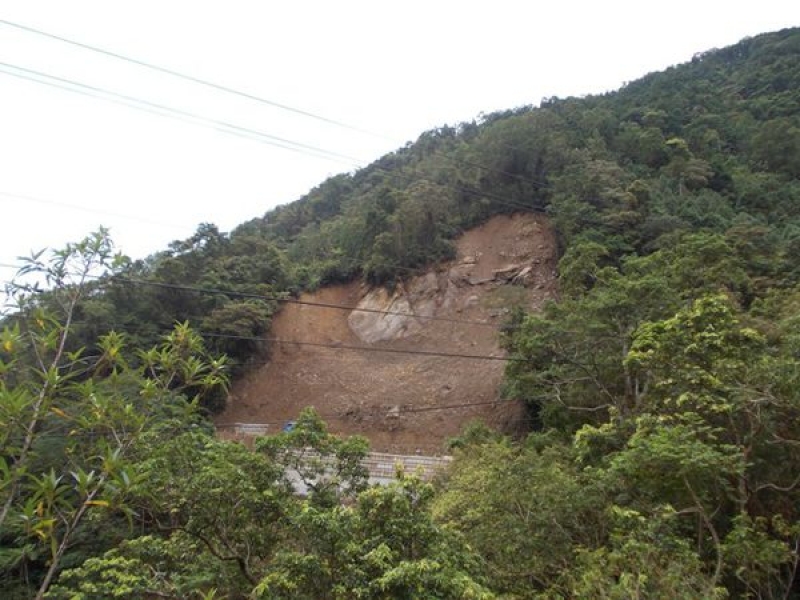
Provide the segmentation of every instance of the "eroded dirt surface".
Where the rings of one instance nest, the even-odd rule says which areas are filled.
[[[302,296],[302,300],[447,319],[439,320],[293,304],[286,304],[274,320],[271,336],[283,340],[335,346],[322,347],[290,343],[272,344],[270,362],[234,383],[226,411],[218,417],[217,423],[270,423],[270,431],[295,418],[303,407],[312,406],[325,418],[332,432],[366,435],[373,450],[382,452],[435,454],[443,452],[445,439],[457,435],[466,423],[477,418],[507,433],[517,427],[523,412],[520,406],[500,399],[499,392],[505,362],[497,360],[381,352],[380,349],[424,351],[502,358],[497,331],[512,303],[520,303],[535,310],[555,294],[556,240],[544,216],[529,215],[497,216],[478,228],[468,231],[457,242],[457,259],[390,291],[370,289],[359,283],[330,287]],[[366,346],[369,351],[351,349]]]

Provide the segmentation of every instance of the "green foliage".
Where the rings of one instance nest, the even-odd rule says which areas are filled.
[[[12,286],[19,308],[14,324],[2,333],[3,371],[0,377],[0,418],[2,422],[0,473],[0,538],[6,546],[24,549],[5,563],[10,572],[25,575],[35,569],[31,583],[38,587],[35,598],[42,598],[69,553],[81,553],[82,535],[94,514],[108,518],[125,517],[130,523],[134,514],[128,500],[138,483],[138,472],[132,460],[133,447],[146,432],[156,428],[157,420],[171,413],[189,415],[204,391],[227,383],[223,359],[206,361],[202,341],[186,326],[179,326],[157,347],[146,353],[147,365],[136,369],[125,356],[123,336],[112,332],[97,340],[99,355],[86,357],[83,349],[68,350],[76,311],[95,272],[112,264],[112,245],[103,231],[48,256],[39,253],[22,270],[20,276],[39,276],[55,287],[42,302],[25,283]],[[180,395],[192,391],[194,404]]]
[[[643,324],[636,333],[636,339],[624,363],[638,372],[646,372],[655,379],[650,393],[652,398],[676,403],[683,408],[690,406],[706,412],[728,412],[743,408],[736,405],[729,386],[739,384],[749,365],[764,349],[764,338],[754,330],[740,326],[725,296],[707,296],[697,300],[690,308],[682,310],[673,317],[664,321]]]
[[[434,517],[446,525],[463,532],[469,543],[486,560],[491,579],[500,591],[522,598],[536,597],[574,564],[574,547],[596,544],[605,537],[606,519],[598,509],[606,502],[601,482],[583,476],[571,465],[569,448],[556,443],[540,451],[515,447],[506,440],[489,440],[467,446],[460,450],[444,484],[442,492],[434,503]]]
[[[728,597],[727,593],[703,572],[703,565],[687,540],[676,531],[674,514],[669,509],[658,515],[645,516],[634,511],[612,508],[614,526],[608,546],[593,550],[579,550],[574,568],[566,572],[562,586],[567,590],[570,597],[579,598],[625,599],[629,598],[656,599],[667,598],[685,600],[720,600]]]
[[[631,258],[624,264],[622,274],[612,267],[579,266],[577,260],[586,261],[578,256],[569,257],[575,268],[593,270],[594,286],[583,294],[585,282],[575,282],[575,297],[568,297],[547,306],[541,315],[527,315],[517,328],[510,330],[505,339],[505,345],[515,359],[507,365],[507,395],[526,400],[545,426],[569,427],[568,423],[599,417],[612,408],[624,414],[640,405],[644,384],[629,369],[619,368],[631,345],[634,331],[641,322],[666,314],[679,303],[677,288],[663,275],[662,263],[665,257],[659,254],[644,258]],[[586,246],[594,255],[599,255],[603,248]]]
[[[232,300],[224,305],[214,309],[202,320],[201,325],[203,331],[208,334],[218,336],[215,340],[215,347],[224,352],[239,364],[245,364],[252,357],[265,354],[264,342],[258,339],[269,331],[272,316],[274,309],[271,304],[262,301],[244,300]]]
[[[328,433],[326,425],[313,409],[307,408],[302,411],[291,430],[282,432],[276,435],[257,439],[256,449],[275,462],[285,477],[296,476],[306,490],[313,505],[332,506],[347,499],[351,499],[366,487],[368,472],[361,462],[368,452],[368,441],[364,438],[356,436],[343,439]],[[292,481],[286,480],[287,487]]]
[[[770,598],[778,596],[786,585],[783,581],[786,566],[794,563],[797,558],[785,541],[797,536],[796,527],[788,527],[780,516],[776,516],[771,524],[763,517],[753,519],[747,515],[738,515],[734,520],[733,525],[723,542],[722,549],[732,567],[731,571],[742,594],[751,597],[763,597]]]
[[[668,597],[691,598],[744,597],[789,598],[798,561],[796,522],[799,497],[796,471],[798,430],[797,291],[774,291],[747,312],[731,298],[742,283],[720,236],[685,236],[686,244],[669,246],[647,257],[625,260],[621,271],[590,266],[600,251],[587,245],[588,270],[597,274],[592,283],[576,285],[571,296],[548,308],[542,316],[529,316],[508,333],[510,349],[527,360],[509,365],[510,390],[538,401],[543,426],[575,435],[572,450],[550,441],[552,434],[539,434],[529,449],[502,444],[484,455],[474,449],[457,461],[440,499],[445,516],[476,536],[470,540],[489,558],[500,548],[515,548],[514,527],[499,518],[525,506],[516,493],[534,501],[553,484],[555,497],[537,503],[539,515],[548,518],[541,506],[556,506],[594,526],[594,539],[560,538],[535,521],[550,543],[516,553],[540,561],[558,551],[564,577],[544,572],[534,586],[543,597]],[[519,482],[520,466],[507,467],[514,456],[536,457],[543,470],[557,466],[581,484],[580,493],[551,471],[543,481],[531,475]],[[582,514],[573,499],[591,489],[590,481],[602,492]],[[530,543],[537,535],[526,532],[517,543]],[[478,448],[490,448],[490,442],[478,438]],[[561,515],[559,533],[569,532]],[[497,533],[482,523],[501,524]],[[496,472],[502,485],[488,483]],[[692,265],[695,272],[685,273],[680,265]],[[496,562],[511,565],[510,557]]]
[[[428,508],[434,489],[415,477],[399,473],[397,481],[385,487],[376,486],[360,493],[354,507],[337,506],[324,510],[307,501],[292,520],[298,549],[279,553],[268,573],[253,591],[256,598],[312,600],[361,598],[365,599],[412,598],[489,600],[496,597],[482,584],[478,560],[460,536],[433,523]]]
[[[225,580],[226,570],[224,565],[216,565],[216,570],[198,567],[198,560],[213,565],[214,557],[204,550],[203,546],[189,537],[178,534],[168,539],[148,535],[124,541],[118,548],[111,549],[101,556],[89,558],[80,566],[64,571],[45,597],[54,600],[134,599],[152,597],[202,599],[206,590],[215,590],[214,584]]]
[[[728,486],[744,472],[744,458],[737,446],[720,442],[721,431],[705,424],[700,417],[691,413],[683,413],[677,418],[654,417],[646,414],[636,420],[636,428],[623,449],[611,459],[610,471],[624,480],[625,487],[631,491],[630,504],[650,506],[660,503],[667,504],[683,509],[689,507],[712,512],[714,507],[724,501],[729,491]]]
[[[103,230],[56,253],[32,255],[20,275],[39,275],[49,291],[38,293],[36,279],[15,281],[19,304],[0,332],[0,592],[25,596],[30,584],[59,598],[147,597],[384,598],[491,598],[494,592],[520,598],[789,598],[796,594],[800,511],[800,394],[800,266],[800,30],[790,29],[698,55],[689,63],[641,79],[605,96],[546,100],[540,105],[482,116],[481,121],[433,130],[360,171],[330,178],[304,197],[224,234],[210,223],[147,260],[131,263],[117,256]],[[510,356],[505,393],[526,402],[539,431],[523,444],[512,442],[475,427],[453,442],[457,459],[436,490],[404,473],[388,488],[368,488],[361,462],[367,444],[333,437],[315,413],[303,412],[294,430],[259,442],[257,453],[207,437],[196,411],[221,408],[228,364],[212,355],[225,350],[240,369],[267,350],[261,341],[282,298],[322,285],[359,279],[389,285],[453,254],[453,237],[496,214],[535,210],[548,213],[560,240],[561,300],[530,316],[517,309],[502,338]],[[292,481],[304,481],[307,499],[291,496]],[[499,293],[491,302],[514,303]]]
[[[205,577],[217,587],[244,589],[255,584],[259,570],[268,559],[282,537],[281,524],[289,491],[277,483],[282,472],[274,464],[241,445],[220,442],[200,432],[186,433],[164,440],[155,440],[154,444],[140,450],[144,456],[139,464],[142,480],[133,500],[139,514],[155,525],[162,534],[172,534],[165,548],[170,551],[173,538],[180,544],[187,537],[206,554],[208,564],[217,564],[218,570],[204,566]],[[238,570],[235,576],[225,565],[230,565]],[[218,571],[222,577],[218,579],[210,575]]]

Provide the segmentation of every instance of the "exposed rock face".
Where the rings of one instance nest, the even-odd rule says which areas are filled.
[[[541,224],[533,218],[517,226],[513,239],[497,239],[482,250],[469,240],[470,231],[459,242],[457,259],[437,271],[414,278],[390,291],[385,288],[367,289],[358,305],[359,311],[352,312],[348,318],[348,325],[361,341],[368,343],[401,339],[419,333],[431,317],[454,311],[460,313],[479,304],[480,296],[471,291],[467,296],[462,288],[481,287],[484,292],[490,288],[508,284],[525,287],[551,280],[553,266],[546,256],[543,268],[541,239],[543,231]],[[505,313],[495,308],[487,316],[492,317]]]
[[[398,285],[393,292],[380,288],[369,290],[358,305],[358,309],[367,309],[353,312],[348,316],[348,323],[352,331],[363,341],[369,343],[404,338],[419,332],[425,325],[427,321],[426,317],[431,317],[451,307],[456,298],[456,287],[445,274],[433,272],[421,277],[415,277],[406,285]]]

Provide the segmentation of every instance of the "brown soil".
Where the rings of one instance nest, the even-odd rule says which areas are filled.
[[[462,321],[432,320],[287,303],[275,318],[271,335],[278,339],[332,345],[321,347],[289,343],[272,344],[270,362],[234,383],[226,410],[217,420],[220,425],[234,423],[268,423],[272,431],[296,417],[302,408],[313,405],[335,433],[365,435],[376,452],[440,454],[447,438],[457,435],[466,423],[477,419],[508,433],[518,427],[523,411],[519,405],[500,399],[499,392],[505,361],[383,352],[379,349],[426,351],[494,357],[504,356],[498,344],[498,329],[510,304],[519,303],[534,311],[555,294],[555,238],[543,215],[497,216],[480,227],[467,232],[457,241],[457,259],[390,292],[371,290],[359,283],[330,287],[302,296],[302,300],[347,306],[360,306]],[[507,281],[518,274],[516,286]],[[356,350],[349,347],[368,347],[372,351]]]

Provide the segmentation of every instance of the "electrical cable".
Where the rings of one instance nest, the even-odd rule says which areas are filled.
[[[406,317],[423,320],[440,321],[459,324],[497,327],[493,324],[483,321],[468,320],[422,315],[398,311],[385,310],[332,303],[320,302],[296,299],[284,296],[232,291],[210,288],[204,288],[185,285],[126,278],[114,275],[109,278],[113,281],[118,281],[124,283],[214,295],[222,295],[236,298],[255,299],[265,301],[273,301],[282,303],[367,313]]]
[[[50,33],[28,26],[6,20],[0,19],[1,24],[98,53],[187,81],[274,107],[346,129],[379,138],[393,141],[399,145],[400,143],[392,137],[334,119],[274,101],[224,85],[213,82],[125,55]],[[535,186],[547,187],[547,183],[535,180],[520,174],[513,173],[451,156],[445,156],[446,160],[452,163],[468,165],[528,182]]]
[[[425,350],[394,348],[378,346],[363,346],[351,345],[338,342],[319,342],[259,336],[253,336],[226,334],[195,330],[196,334],[204,338],[223,339],[273,344],[288,346],[301,346],[323,348],[334,350],[341,350],[423,356],[441,358],[452,358],[506,362],[527,362],[527,359],[516,357],[449,352],[434,350]],[[117,332],[132,333],[130,327],[111,324],[110,329]],[[253,366],[270,364],[270,360],[265,361],[245,361],[244,365]],[[73,326],[90,325],[96,327],[101,325],[95,322],[72,322]]]
[[[205,423],[196,423],[157,429],[160,434],[169,433],[177,434],[196,431],[206,425],[211,426],[217,433],[221,430],[229,430],[239,428],[275,427],[282,428],[286,425],[286,420],[276,421],[261,421],[256,423],[244,422],[225,422],[217,423],[210,420]],[[491,401],[435,406],[401,408],[400,417],[407,415],[429,412],[457,410],[480,406],[497,406],[511,401],[496,400]],[[46,438],[94,439],[102,436],[103,432],[85,431],[73,431],[61,433],[42,431],[37,433],[37,437]],[[369,411],[359,410],[357,416],[380,418],[385,416],[385,412],[389,410],[394,406],[383,405],[379,406],[371,406]],[[335,421],[342,422],[352,421],[354,416],[337,413],[320,412],[315,411],[316,415],[324,421],[329,422]],[[518,424],[537,423],[539,419],[532,417],[522,417],[514,420]],[[116,439],[128,441],[132,439],[132,435],[122,435],[116,434]]]
[[[223,133],[235,135],[299,153],[353,165],[363,162],[359,159],[299,142],[223,121],[205,117],[190,112],[94,86],[4,62],[0,62],[0,73],[76,93],[110,101],[158,115],[204,126]],[[7,69],[12,69],[19,72],[12,72]],[[48,81],[36,78],[42,78],[52,80]]]
[[[146,224],[169,228],[176,230],[180,229],[173,223],[165,223],[134,215],[130,215],[101,209],[91,208],[61,201],[46,199],[34,196],[3,191],[0,191],[0,196],[4,197],[24,200],[72,209],[84,212],[99,214],[120,218],[132,221],[138,221]]]
[[[491,322],[443,317],[398,311],[386,310],[333,303],[298,299],[284,295],[244,292],[214,288],[208,288],[189,285],[130,278],[118,275],[103,274],[90,276],[94,279],[106,278],[110,281],[124,284],[139,285],[187,292],[226,296],[230,298],[236,298],[251,299],[306,306],[393,316],[397,316],[428,321],[437,321],[465,325],[489,327],[496,329],[501,326]],[[0,267],[4,267],[17,269],[21,266],[8,263],[0,263]]]
[[[191,112],[93,86],[8,63],[0,62],[0,73],[86,96],[111,102],[160,116],[212,129],[219,132],[256,141],[309,156],[346,164],[351,167],[364,169],[368,166],[364,160],[241,126],[196,114]],[[499,204],[526,211],[541,210],[541,207],[525,205],[491,193],[425,179],[429,183],[465,194],[491,199]],[[412,174],[406,174],[373,164],[373,169],[414,182],[418,179]],[[53,80],[47,81],[40,78]]]
[[[379,309],[299,299],[281,295],[272,295],[249,292],[240,292],[215,288],[206,288],[187,285],[130,278],[107,274],[105,275],[92,275],[92,279],[106,279],[111,282],[118,282],[123,284],[138,285],[194,293],[226,296],[230,298],[250,299],[321,308],[403,317],[426,321],[435,321],[462,325],[487,327],[498,329],[504,326],[486,321],[459,319],[455,318]],[[0,263],[0,267],[19,268],[19,266],[7,263]]]
[[[384,352],[400,354],[419,355],[431,357],[454,358],[485,360],[526,362],[525,359],[510,357],[503,357],[488,355],[476,355],[419,350],[407,350],[375,347],[353,346],[332,343],[328,344],[295,340],[286,340],[244,336],[237,336],[217,334],[205,332],[196,332],[203,337],[213,337],[231,339],[246,340],[328,348],[338,350],[344,349],[349,350],[372,352]],[[420,407],[402,408],[402,413],[417,413],[447,410],[454,410],[472,407],[498,404],[498,401],[481,401],[477,402],[458,403],[446,405],[424,406]],[[391,408],[396,405],[374,405],[369,408],[371,413],[382,412]],[[319,414],[324,419],[343,419],[348,418],[335,414]],[[260,363],[246,363],[250,366]],[[72,324],[79,325],[79,321]],[[269,424],[263,422],[259,425]]]
[[[448,157],[448,160],[460,164],[471,166],[492,172],[497,174],[515,178],[539,188],[543,188],[550,187],[548,183],[532,179],[526,176],[495,168],[463,159],[452,157]]]
[[[357,346],[338,343],[326,343],[276,338],[219,334],[197,331],[198,335],[203,337],[272,343],[282,345],[292,345],[325,348],[329,349],[411,355],[446,358],[453,358],[509,362],[527,362],[527,360],[517,357],[486,355],[481,355],[424,350],[401,349],[376,346]]]
[[[264,104],[276,108],[342,128],[374,137],[392,141],[400,145],[399,141],[392,137],[308,111],[277,102],[221,84],[187,74],[115,52],[54,34],[22,24],[0,19],[1,24],[97,53],[187,81]],[[528,177],[454,157],[445,157],[452,163],[463,164],[480,168],[492,172],[516,178],[536,186],[546,187],[548,183],[535,180]],[[516,151],[520,148],[506,144],[502,144]]]
[[[400,171],[395,171],[376,165],[372,165],[372,168],[381,171],[390,175],[405,179],[410,182],[426,182],[444,188],[449,188],[457,192],[489,199],[496,201],[498,204],[521,210],[527,212],[536,211],[541,212],[544,207],[525,205],[515,201],[484,191],[471,189],[454,184],[441,183],[427,178],[421,179],[413,174],[407,174]]]
[[[28,26],[6,20],[0,18],[0,24],[15,28],[108,56],[120,60],[197,84],[230,94],[238,96],[339,127],[375,137],[390,139],[386,136],[369,131],[346,123],[304,110],[293,107],[207,80],[153,64],[145,61],[127,56],[98,47],[53,34]]]

